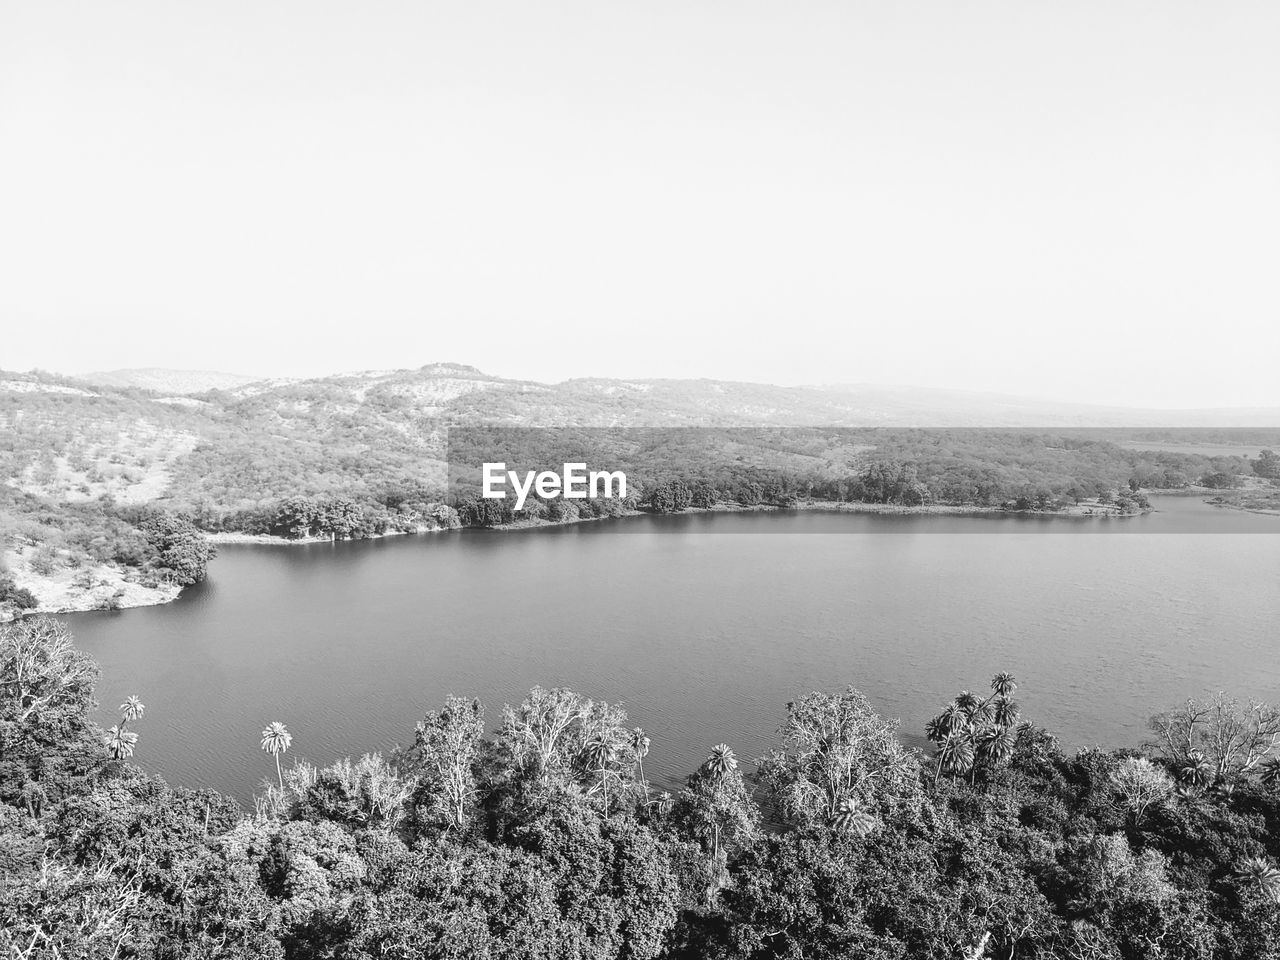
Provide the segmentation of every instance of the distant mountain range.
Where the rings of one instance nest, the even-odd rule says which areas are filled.
[[[58,379],[62,385],[137,388],[165,397],[195,397],[219,404],[256,396],[263,404],[275,397],[284,411],[302,402],[348,408],[382,397],[395,398],[419,415],[440,416],[449,412],[486,422],[610,426],[655,424],[718,425],[961,426],[1012,427],[1280,427],[1280,408],[1239,408],[1164,410],[1063,403],[989,393],[863,384],[784,387],[763,384],[710,380],[580,378],[553,384],[496,377],[464,364],[436,363],[413,369],[366,371],[303,379],[263,379],[228,373],[147,368],[110,371]],[[225,395],[221,399],[204,397],[213,390]]]
[[[212,371],[195,371],[160,368],[133,368],[85,373],[74,378],[97,386],[120,387],[124,388],[133,387],[170,395],[182,395],[200,393],[215,389],[228,390],[254,382],[260,378],[238,374]]]

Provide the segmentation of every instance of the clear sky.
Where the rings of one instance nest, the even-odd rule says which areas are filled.
[[[0,368],[75,371],[156,365],[288,376],[459,360],[498,374],[554,381],[574,376],[701,376],[789,383],[874,382],[981,389],[1063,399],[1151,406],[1280,405],[1280,2],[1011,0],[1007,2],[536,0],[261,0],[0,1]]]

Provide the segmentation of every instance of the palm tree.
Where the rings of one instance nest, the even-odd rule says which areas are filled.
[[[1015,691],[1017,687],[1016,681],[1012,674],[1005,672],[1000,672],[991,680],[991,687],[994,693],[999,697],[1010,698]]]
[[[274,756],[276,764],[279,784],[281,791],[283,791],[283,784],[280,760],[280,755],[288,750],[291,745],[292,737],[283,723],[274,720],[262,731],[261,748]]]
[[[713,747],[705,763],[707,769],[713,779],[720,780],[737,768],[738,762],[732,749],[727,745],[722,743]]]
[[[1193,807],[1202,808],[1205,801],[1203,791],[1192,787],[1184,782],[1179,782],[1175,788],[1175,792],[1180,800]]]
[[[1012,757],[1017,742],[1017,732],[1012,726],[998,726],[985,729],[978,739],[977,752],[985,761],[997,766],[1006,762]]]
[[[1202,752],[1193,750],[1188,755],[1186,760],[1178,770],[1179,779],[1190,788],[1197,791],[1201,791],[1208,787],[1213,779],[1213,769],[1208,760]]]
[[[1260,772],[1260,776],[1263,783],[1270,787],[1274,787],[1280,783],[1280,757],[1273,757],[1265,762],[1262,766]]]
[[[973,742],[968,734],[953,732],[940,744],[936,756],[937,764],[934,781],[936,783],[939,772],[945,772],[950,776],[963,775],[972,769],[975,757]]]
[[[978,698],[973,694],[966,690],[960,693],[954,700],[954,705],[963,712],[967,719],[972,720],[974,712],[980,702]]]
[[[832,825],[839,832],[851,834],[860,838],[868,836],[877,828],[878,822],[872,815],[863,810],[857,798],[843,798],[837,806],[835,814],[832,819]]]
[[[1002,726],[1007,727],[1015,725],[1019,719],[1020,711],[1019,705],[1006,695],[997,695],[994,700],[992,714],[996,723]]]
[[[925,726],[926,737],[932,742],[936,744],[942,742],[951,731],[945,713],[934,717],[927,722]]]
[[[969,717],[957,702],[953,702],[946,707],[941,716],[946,726],[948,733],[960,731],[969,725]]]
[[[143,717],[145,706],[138,697],[130,695],[120,707],[122,714],[121,728],[129,721]]]
[[[993,717],[993,713],[992,698],[978,700],[968,712],[969,719],[971,724],[978,725],[984,724],[990,722]]]
[[[1280,871],[1265,858],[1253,857],[1244,861],[1234,873],[1234,881],[1244,890],[1255,890],[1275,902],[1280,903]]]
[[[135,745],[138,739],[138,735],[123,729],[123,725],[111,727],[104,737],[104,742],[114,759],[119,760],[133,755]]]
[[[722,743],[713,747],[703,766],[713,782],[717,784],[727,778],[729,774],[737,769],[738,763],[733,751],[727,744]],[[719,817],[715,816],[713,820],[713,838],[712,863],[718,863],[720,848],[720,826]]]
[[[629,735],[629,744],[637,760],[639,777],[641,782],[645,787],[646,795],[648,788],[644,774],[643,765],[643,759],[649,751],[651,741],[641,728],[635,727]]]
[[[608,765],[613,761],[616,752],[613,744],[607,737],[597,734],[590,739],[584,746],[584,756],[590,769],[599,770],[606,816],[608,815],[608,807],[607,777]]]
[[[962,730],[969,726],[969,719],[963,710],[956,702],[952,702],[937,716],[928,721],[925,727],[926,736],[934,743],[941,743],[951,734]]]

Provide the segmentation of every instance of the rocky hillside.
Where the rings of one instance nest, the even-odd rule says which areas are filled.
[[[428,482],[442,482],[447,429],[475,425],[615,427],[666,426],[1039,427],[1280,426],[1280,411],[1148,411],[1054,404],[993,395],[866,386],[788,387],[708,380],[638,380],[576,379],[557,384],[499,378],[462,364],[436,363],[413,369],[362,372],[302,380],[264,380],[168,371],[125,371],[97,377],[98,383],[46,374],[0,374],[0,455],[8,488],[56,502],[86,502],[108,495],[118,504],[172,501],[187,506],[203,501],[230,510],[297,492],[363,492],[371,477],[404,476]],[[193,394],[190,390],[212,376],[224,385]]]

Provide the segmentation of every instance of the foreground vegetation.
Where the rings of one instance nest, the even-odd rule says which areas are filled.
[[[409,746],[387,758],[371,755],[322,767],[290,759],[301,749],[278,720],[263,729],[267,779],[252,812],[213,791],[170,788],[128,763],[157,719],[133,696],[106,733],[90,721],[96,668],[54,620],[29,619],[0,629],[0,950],[13,957],[778,958],[1264,958],[1280,956],[1280,763],[1273,758],[1280,716],[1264,704],[1241,705],[1221,696],[1156,716],[1148,749],[1067,753],[1018,706],[1015,678],[1000,673],[981,694],[959,693],[926,727],[936,747],[928,757],[902,747],[894,723],[875,715],[859,692],[811,693],[787,705],[775,750],[749,764],[719,743],[676,795],[656,791],[644,778],[651,742],[617,707],[560,690],[533,689],[524,702],[490,718],[476,701],[455,698],[426,713]]]

